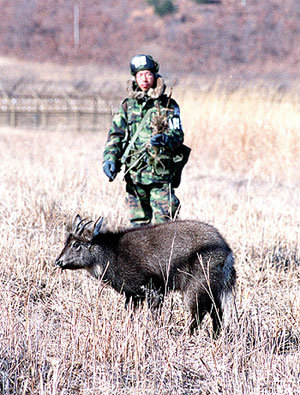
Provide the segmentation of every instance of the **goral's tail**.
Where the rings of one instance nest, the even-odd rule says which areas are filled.
[[[223,327],[225,328],[234,322],[237,322],[237,311],[235,303],[234,293],[234,287],[236,279],[236,272],[234,268],[234,257],[231,251],[226,259],[223,267],[224,283],[224,289],[220,299],[223,318]]]

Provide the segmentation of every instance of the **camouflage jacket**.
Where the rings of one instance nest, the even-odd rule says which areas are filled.
[[[150,115],[131,148],[128,154],[125,164],[125,178],[127,182],[146,184],[157,182],[171,182],[174,169],[174,165],[173,158],[175,149],[183,143],[183,133],[180,118],[180,112],[178,104],[164,93],[165,87],[162,77],[159,77],[155,88],[149,90],[146,94],[139,90],[132,90],[130,97],[124,100],[118,112],[114,117],[108,136],[104,151],[103,158],[104,161],[108,160],[116,162],[118,168],[120,169],[121,165],[121,158],[148,109],[152,109]],[[153,134],[161,132],[154,127],[156,115],[162,115],[165,120],[165,127],[164,131],[169,137],[167,147],[154,147],[150,145],[150,139]]]

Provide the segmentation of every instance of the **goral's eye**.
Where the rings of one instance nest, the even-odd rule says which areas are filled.
[[[81,244],[77,241],[76,241],[72,244],[72,248],[73,248],[77,251],[79,251],[81,248]]]

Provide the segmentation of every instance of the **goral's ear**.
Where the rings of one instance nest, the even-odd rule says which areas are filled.
[[[99,217],[95,223],[94,225],[93,234],[93,238],[97,237],[99,234],[100,233],[104,218],[103,217]]]

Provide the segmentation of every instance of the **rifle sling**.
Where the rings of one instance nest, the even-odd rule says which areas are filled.
[[[156,110],[152,108],[149,108],[145,114],[143,118],[136,131],[132,137],[123,154],[120,161],[121,161],[122,166],[125,163],[130,151],[134,144],[139,134],[143,128],[150,117],[152,112],[153,112]]]

